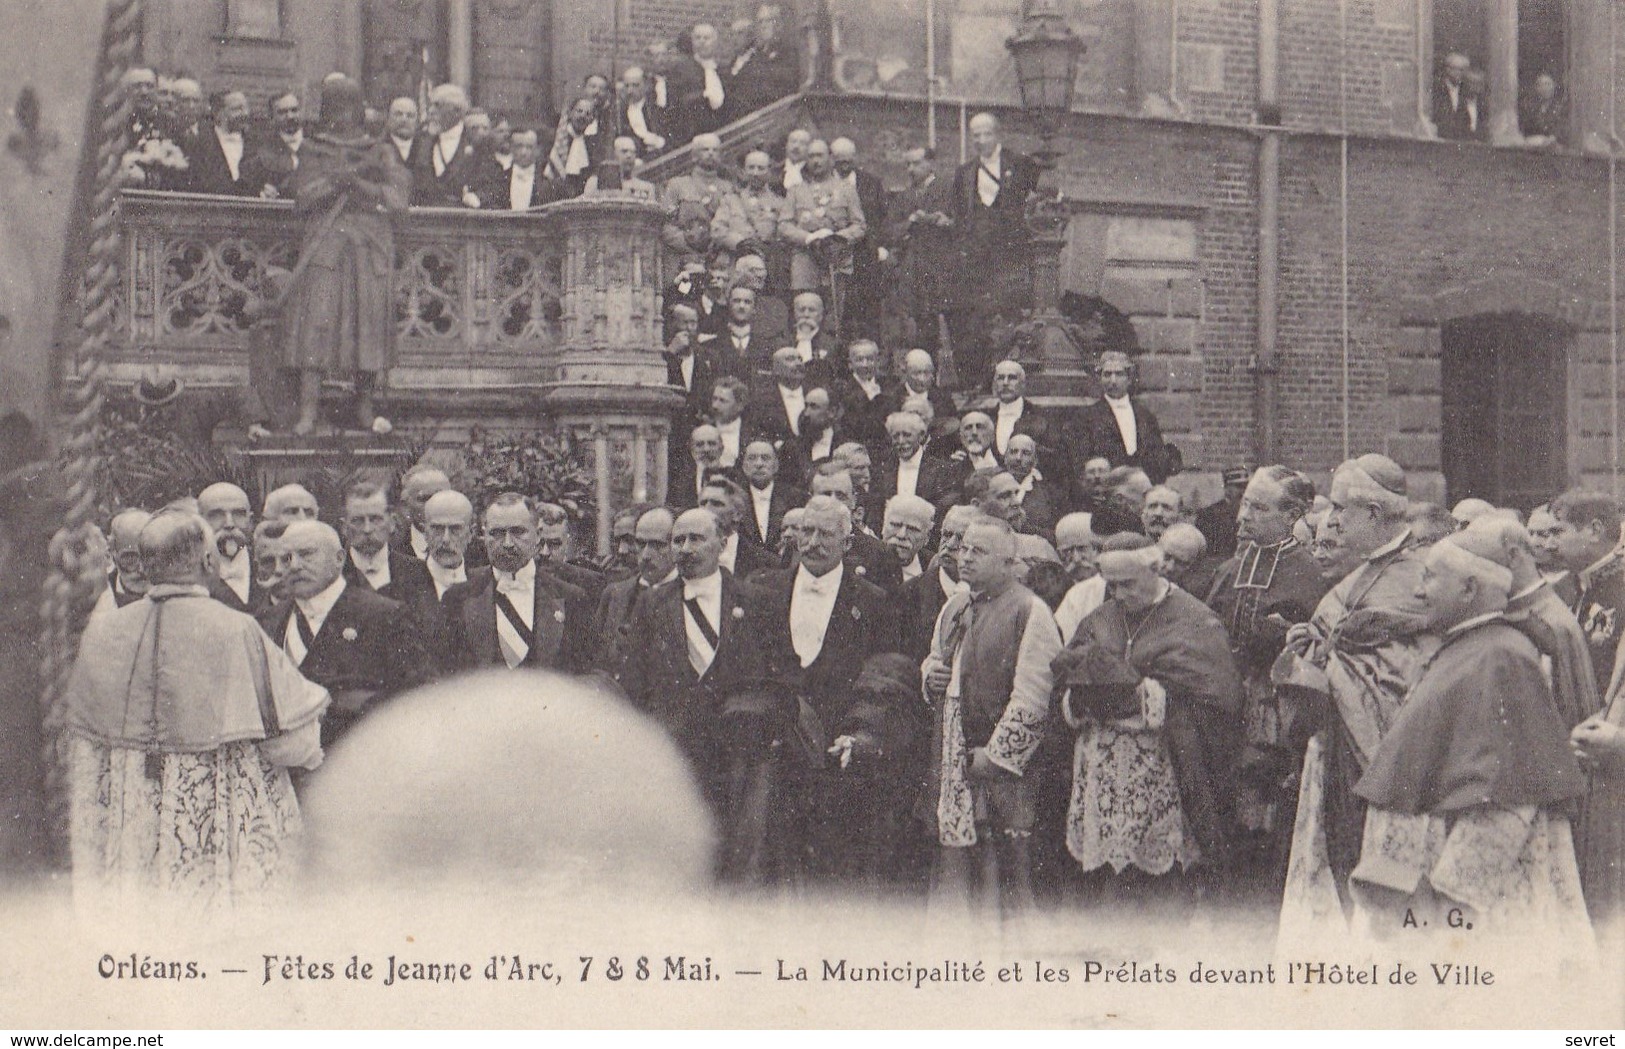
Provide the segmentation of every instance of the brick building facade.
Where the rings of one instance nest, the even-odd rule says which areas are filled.
[[[1192,466],[1203,472],[1269,452],[1322,475],[1348,451],[1385,450],[1411,471],[1421,493],[1437,498],[1473,495],[1527,502],[1572,480],[1617,484],[1617,344],[1611,322],[1612,166],[1606,152],[1621,69],[1617,27],[1625,0],[1067,0],[1061,6],[1090,43],[1076,110],[1062,129],[1061,180],[1075,212],[1061,286],[1105,298],[1132,316],[1144,351],[1140,383]],[[855,0],[829,0],[815,12],[833,28],[831,74],[786,114],[751,131],[771,140],[795,123],[855,138],[864,161],[900,187],[902,150],[924,141],[933,123],[945,167],[962,154],[964,117],[986,107],[1002,114],[1017,149],[1035,146],[1002,45],[1019,15],[1016,0],[900,0],[916,32],[888,38],[864,28],[899,21]],[[431,72],[464,67],[479,101],[500,112],[544,111],[589,71],[635,60],[648,44],[701,17],[725,27],[750,6],[729,0],[620,0],[620,6],[564,0],[390,0],[386,3],[325,5],[342,30],[297,40],[299,78],[310,83],[332,66],[367,75],[395,39],[431,40]],[[1428,122],[1436,63],[1446,50],[1462,50],[1489,75],[1484,143],[1436,141]],[[1533,150],[1518,145],[1516,102],[1536,71],[1554,71],[1568,95],[1567,149]],[[223,6],[210,0],[152,0],[156,23],[173,27],[149,40],[148,61],[186,53],[183,11]],[[1274,405],[1260,376],[1261,302],[1274,301]],[[290,34],[308,22],[315,2],[281,0]],[[1272,288],[1259,254],[1270,241],[1279,246]],[[924,92],[923,64],[939,89],[932,122]],[[928,11],[935,17],[933,56],[918,31]],[[1263,412],[1273,418],[1273,448],[1259,440]]]

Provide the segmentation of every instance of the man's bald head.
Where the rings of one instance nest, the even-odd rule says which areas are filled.
[[[209,528],[200,516],[180,511],[166,511],[153,516],[139,533],[138,546],[143,573],[151,584],[195,584],[204,581],[210,563],[207,548],[211,535]]]
[[[281,486],[267,495],[261,517],[270,520],[285,520],[289,521],[314,520],[319,516],[319,508],[315,498],[304,486],[296,483]]]
[[[283,536],[283,544],[289,557],[289,570],[284,583],[294,598],[308,599],[324,591],[340,577],[343,560],[343,545],[338,533],[326,523],[314,520],[300,520],[290,523]]]

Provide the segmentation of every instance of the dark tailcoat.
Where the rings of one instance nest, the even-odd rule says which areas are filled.
[[[592,629],[595,607],[585,590],[550,575],[539,566],[536,575],[531,646],[522,666],[580,673],[590,669],[594,646]],[[498,639],[496,594],[493,570],[489,566],[469,570],[467,580],[448,589],[442,599],[447,635],[447,657],[453,667],[463,669],[506,666]]]
[[[1138,447],[1134,456],[1128,455],[1116,419],[1109,404],[1102,398],[1082,408],[1077,418],[1077,431],[1070,461],[1082,464],[1095,457],[1105,457],[1114,467],[1126,465],[1142,468],[1156,485],[1163,483],[1168,476],[1169,454],[1154,413],[1137,398],[1130,397],[1130,403],[1135,415]]]

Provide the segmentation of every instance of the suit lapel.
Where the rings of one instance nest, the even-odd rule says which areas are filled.
[[[463,609],[465,635],[472,653],[479,664],[502,660],[496,629],[495,585],[493,573],[487,572],[483,577],[480,585],[465,602]]]
[[[535,665],[557,666],[559,652],[566,623],[565,603],[538,579],[535,588],[531,648],[525,663]]]

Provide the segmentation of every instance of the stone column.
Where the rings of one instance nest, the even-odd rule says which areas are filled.
[[[600,552],[607,551],[613,512],[636,501],[664,501],[672,414],[681,405],[681,394],[667,383],[662,340],[661,292],[663,285],[660,233],[666,214],[663,207],[646,199],[608,193],[558,202],[546,208],[565,238],[562,296],[562,346],[539,398],[541,411],[561,434],[567,434],[588,448],[586,459],[596,468],[597,540]]]
[[[1486,4],[1489,95],[1488,114],[1480,114],[1480,119],[1488,121],[1490,142],[1497,144],[1516,144],[1521,142],[1517,113],[1519,88],[1518,49],[1518,0],[1491,0]]]
[[[473,33],[472,0],[450,0],[448,7],[447,35],[448,39],[448,70],[450,82],[462,87],[473,95]]]

